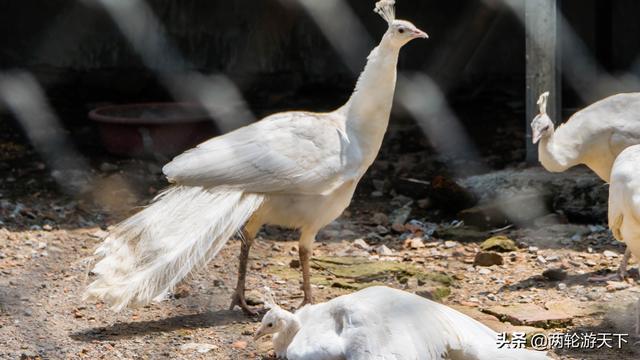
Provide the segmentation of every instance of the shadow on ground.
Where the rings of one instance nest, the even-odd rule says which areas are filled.
[[[220,311],[209,311],[196,314],[175,316],[158,320],[135,322],[119,322],[109,326],[92,328],[71,334],[70,337],[75,340],[87,342],[98,341],[106,341],[129,338],[146,335],[154,333],[167,332],[182,329],[206,328],[226,325],[234,323],[247,321],[248,319],[242,312],[231,310],[222,310]]]

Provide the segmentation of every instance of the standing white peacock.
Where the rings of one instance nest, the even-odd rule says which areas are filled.
[[[640,257],[640,145],[634,145],[622,151],[615,161],[611,173],[609,192],[608,211],[608,220],[609,226],[614,236],[617,240],[625,242],[628,250],[637,257]],[[640,336],[640,298],[636,307],[636,319],[635,330],[636,336]]]
[[[532,140],[535,145],[539,140],[538,152],[539,160],[546,170],[553,172],[561,172],[580,164],[584,164],[596,173],[605,182],[610,182],[611,170],[616,157],[626,148],[633,145],[640,144],[640,93],[624,93],[614,95],[599,101],[577,112],[566,122],[555,129],[553,122],[546,113],[546,108],[549,91],[539,96],[538,103],[540,113],[532,121]],[[619,268],[618,276],[624,278],[626,274],[626,268],[630,253],[628,248]]]
[[[197,266],[201,266],[215,256],[231,236],[240,231],[243,235],[237,284],[231,306],[239,305],[246,313],[254,313],[246,304],[244,295],[247,260],[254,237],[263,224],[273,224],[300,229],[299,250],[303,276],[304,304],[312,302],[309,261],[317,232],[340,215],[349,204],[358,182],[377,156],[388,124],[396,82],[396,68],[400,49],[410,41],[428,36],[408,21],[395,20],[394,0],[377,1],[374,10],[388,22],[388,28],[378,46],[373,50],[350,98],[341,108],[327,114],[297,111],[274,114],[248,126],[209,140],[178,156],[164,167],[163,171],[173,186],[155,198],[150,206],[117,225],[96,252],[103,257],[92,270],[98,277],[87,288],[86,297],[104,300],[115,310],[160,299]]]

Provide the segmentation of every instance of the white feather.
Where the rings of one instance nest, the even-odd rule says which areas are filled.
[[[222,188],[205,189],[201,187],[176,186],[169,189],[157,197],[152,204],[117,226],[95,253],[104,257],[92,271],[99,277],[87,287],[85,297],[102,299],[115,310],[119,310],[128,305],[146,304],[152,300],[159,300],[195,267],[203,264],[216,255],[229,238],[240,229],[250,216],[262,204],[263,196]]]
[[[395,20],[395,0],[379,0],[375,5],[374,12],[378,13],[382,18],[390,24]]]

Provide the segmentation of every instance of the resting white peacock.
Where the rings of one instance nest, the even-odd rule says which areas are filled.
[[[266,304],[270,307],[253,338],[257,338],[271,334],[275,352],[278,357],[290,360],[373,359],[398,359],[427,360],[436,359],[481,360],[518,359],[525,360],[548,359],[545,353],[531,350],[502,348],[497,347],[497,333],[481,323],[449,307],[407,292],[382,286],[374,286],[351,294],[338,297],[324,303],[306,306],[293,313],[279,307],[268,291]]]

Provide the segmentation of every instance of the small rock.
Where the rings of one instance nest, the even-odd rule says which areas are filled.
[[[104,162],[100,164],[100,170],[103,172],[111,172],[119,170],[117,169],[119,168],[115,165],[107,162]]]
[[[544,309],[538,305],[531,303],[524,304],[518,304],[502,306],[496,306],[483,310],[486,312],[497,317],[503,321],[507,321],[515,325],[520,325],[547,328],[565,327],[572,323],[572,316],[561,311],[551,310]]]
[[[413,249],[417,249],[424,248],[425,246],[423,241],[422,238],[418,237],[414,237],[406,240],[405,240],[404,244],[406,248]]]
[[[40,357],[35,351],[25,350],[24,349],[20,357],[21,360],[26,360],[39,359]]]
[[[406,207],[410,206],[413,202],[413,199],[410,197],[400,194],[400,195],[395,196],[391,199],[390,204],[391,206],[398,207]]]
[[[42,227],[43,230],[48,231],[52,231],[53,229],[51,225],[49,224],[44,224]]]
[[[617,291],[626,289],[630,287],[631,286],[630,284],[626,282],[616,281],[607,281],[607,291]]]
[[[395,223],[397,224],[391,224],[391,229],[395,231],[396,232],[401,233],[405,231],[405,227],[404,224]]]
[[[289,264],[289,267],[294,268],[300,268],[301,264],[299,259],[292,259]]]
[[[608,258],[616,258],[620,255],[619,254],[613,251],[609,250],[605,250],[603,253],[604,256]]]
[[[377,227],[376,225],[376,232],[382,235],[388,234],[389,233],[389,229],[386,227],[382,225],[378,225]]]
[[[545,260],[548,262],[554,262],[559,260],[561,258],[557,255],[552,255],[545,257]]]
[[[404,225],[407,221],[412,211],[410,202],[400,208],[396,209],[390,214],[389,218],[389,222],[394,226],[401,225],[404,231]]]
[[[184,352],[185,351],[189,351],[194,350],[198,352],[199,353],[206,353],[212,350],[214,350],[218,348],[218,346],[212,344],[202,343],[187,343],[180,346],[180,350]]]
[[[371,220],[374,224],[379,225],[388,225],[389,221],[388,216],[385,214],[380,212],[376,212],[372,217]]]
[[[245,349],[247,346],[247,342],[242,340],[240,340],[233,343],[232,346],[235,349]]]
[[[343,238],[352,238],[356,236],[356,233],[353,231],[348,229],[344,229],[340,231],[340,237]]]
[[[475,255],[474,261],[474,266],[482,266],[503,265],[504,261],[501,255],[497,253],[493,252],[480,252]]]
[[[434,300],[435,297],[434,296],[432,292],[428,290],[418,290],[420,291],[416,291],[415,294],[422,297],[430,300]]]
[[[418,279],[414,278],[416,277],[410,277],[412,278],[407,278],[406,284],[405,284],[407,289],[414,289],[418,287],[419,283]],[[404,279],[403,277],[402,279]]]
[[[530,246],[529,245],[528,250],[530,253],[534,253],[534,254],[538,252],[539,250],[539,248],[535,246]]]
[[[565,283],[558,283],[557,286],[558,289],[560,290],[564,290],[568,287],[567,286]]]
[[[562,269],[558,268],[552,268],[545,270],[542,274],[543,276],[549,280],[554,281],[559,281],[564,280],[567,276],[567,272]]]
[[[543,265],[547,263],[547,261],[543,256],[539,255],[538,257],[537,255],[536,262],[539,264]]]
[[[247,304],[251,306],[256,306],[264,304],[263,297],[264,295],[259,291],[254,289],[246,293],[245,298]]]
[[[361,238],[357,238],[359,239],[354,240],[352,244],[354,247],[358,248],[369,251],[371,247],[370,245],[366,243],[366,241]]]
[[[185,298],[189,296],[190,294],[190,288],[188,285],[184,284],[180,284],[174,289],[173,293],[173,297],[176,299]]]
[[[384,238],[379,234],[375,232],[371,232],[366,235],[366,237],[367,239],[373,242],[379,242],[384,240]]]
[[[491,270],[487,268],[480,268],[482,269],[478,270],[478,273],[482,275],[487,275],[491,273]]]
[[[418,207],[422,209],[426,209],[430,207],[431,203],[431,201],[429,198],[425,198],[417,201]]]
[[[376,246],[375,251],[376,253],[382,256],[388,256],[393,255],[393,251],[390,249],[385,245],[381,245],[377,247]]]
[[[444,242],[445,249],[446,248],[453,248],[458,246],[459,244],[459,243],[455,241],[448,240]]]
[[[517,250],[517,247],[514,241],[505,236],[495,236],[485,240],[480,246],[481,250],[487,251],[491,250],[501,252],[508,252]]]

